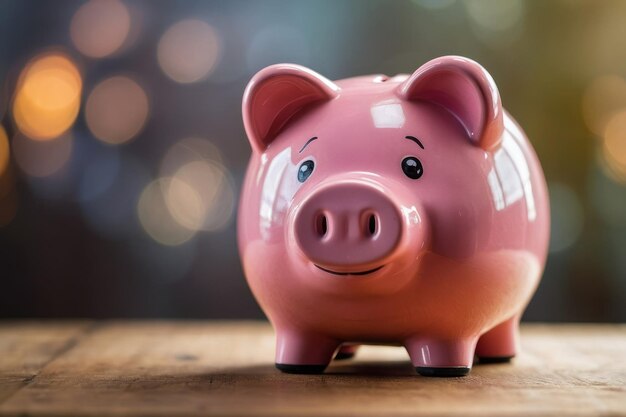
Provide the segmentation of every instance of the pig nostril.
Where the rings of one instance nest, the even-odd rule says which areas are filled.
[[[368,220],[368,231],[370,235],[370,236],[374,236],[376,234],[377,230],[377,226],[376,217],[374,214],[370,214]]]
[[[316,216],[316,223],[315,221],[316,233],[317,233],[319,237],[325,237],[328,231],[328,221],[326,216],[322,213]]]

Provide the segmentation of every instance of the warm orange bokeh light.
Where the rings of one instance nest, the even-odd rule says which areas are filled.
[[[50,53],[35,57],[22,72],[19,79],[13,104],[13,116],[20,131],[31,138],[39,140],[46,140],[54,138],[62,134],[72,126],[79,111],[82,86],[81,76],[75,64],[67,57],[58,53]]]
[[[603,155],[606,162],[611,171],[613,177],[620,182],[626,182],[626,109],[623,109],[622,111],[615,113],[607,123],[603,138]]]
[[[9,154],[10,150],[9,147],[8,138],[6,132],[2,126],[0,126],[0,177],[3,176],[8,167],[9,161]]]
[[[126,6],[118,0],[90,0],[78,9],[72,19],[70,29],[71,40],[79,51],[88,57],[101,58],[112,54],[121,48],[128,36],[130,31],[131,19],[130,14]]]
[[[0,227],[1,227],[9,223],[13,218],[17,209],[17,201],[16,192],[14,188],[14,177],[9,163],[10,157],[10,149],[8,139],[6,132],[2,126],[0,126]]]
[[[146,93],[134,80],[124,76],[117,76],[105,80],[99,83],[90,94],[86,102],[85,116],[87,124],[92,133],[99,139],[110,144],[119,144],[129,141],[141,131],[147,119],[149,111],[148,100]]]

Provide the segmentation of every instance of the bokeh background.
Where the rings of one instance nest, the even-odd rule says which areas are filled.
[[[0,12],[0,317],[97,317],[258,318],[263,316],[247,288],[238,259],[234,221],[239,189],[250,152],[241,121],[240,101],[246,83],[257,70],[274,63],[291,62],[306,65],[332,79],[371,73],[409,73],[429,59],[446,54],[466,55],[482,63],[496,79],[504,104],[525,129],[537,151],[548,179],[552,205],[552,239],[545,277],[525,316],[526,320],[559,321],[626,321],[626,1],[567,0],[537,1],[508,0],[322,1],[126,1],[110,0],[64,1],[2,0]]]

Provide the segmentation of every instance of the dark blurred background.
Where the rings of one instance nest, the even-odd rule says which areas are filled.
[[[549,259],[543,281],[525,316],[527,320],[558,321],[625,321],[626,312],[626,1],[567,0],[541,1],[504,0],[326,1],[123,1],[111,0],[65,1],[3,0],[0,6],[0,317],[97,317],[256,318],[263,316],[247,288],[238,259],[234,221],[239,192],[250,151],[241,121],[240,100],[247,81],[258,70],[273,63],[292,62],[308,66],[332,79],[372,73],[408,73],[433,57],[449,54],[463,55],[481,62],[496,79],[504,104],[525,129],[542,162],[550,189],[552,209],[552,236]]]

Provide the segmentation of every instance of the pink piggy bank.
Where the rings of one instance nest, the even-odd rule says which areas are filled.
[[[483,67],[467,58],[451,56],[431,60],[409,76],[362,76],[333,82],[307,68],[290,64],[272,65],[256,74],[246,88],[243,103],[243,122],[253,150],[241,196],[238,223],[239,248],[248,284],[276,330],[276,367],[284,372],[322,373],[333,358],[352,357],[360,344],[404,345],[418,374],[430,376],[463,376],[471,369],[475,355],[483,362],[506,362],[516,354],[519,319],[537,286],[545,263],[549,234],[549,209],[546,183],[537,156],[520,127],[502,107],[496,84]]]

